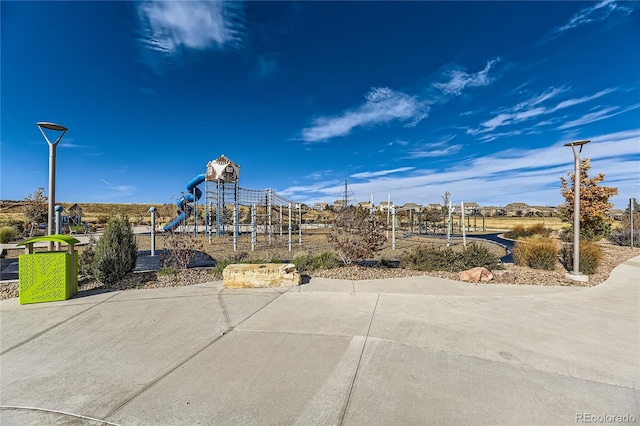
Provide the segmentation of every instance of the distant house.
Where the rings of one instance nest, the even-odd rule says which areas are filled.
[[[314,203],[313,209],[315,210],[322,211],[326,210],[328,207],[328,203],[324,202],[316,202],[318,203]]]
[[[530,212],[532,216],[548,217],[552,217],[558,215],[558,211],[557,207],[547,206],[532,206]]]
[[[358,205],[359,208],[369,210],[372,208],[372,203],[368,201],[362,201],[364,202],[359,202]]]
[[[339,199],[334,201],[333,206],[334,210],[336,210],[336,211],[344,208],[345,206],[345,200],[341,199]]]
[[[391,206],[393,206],[393,202],[384,201],[379,203],[378,210],[381,212],[386,212],[390,210]]]
[[[464,207],[464,214],[469,216],[472,215],[476,214],[480,214],[480,206],[478,203],[474,202],[465,202],[463,203]]]
[[[443,206],[441,204],[435,203],[431,203],[426,206],[427,211],[428,210],[435,210],[442,211]]]
[[[510,203],[505,207],[507,215],[511,217],[516,217],[527,216],[530,210],[530,206],[525,203],[518,202],[514,203]]]
[[[620,209],[611,209],[609,212],[609,216],[615,220],[621,220],[623,219],[625,215],[625,211]]]
[[[505,216],[507,215],[507,211],[505,207],[495,206],[484,206],[480,208],[480,214],[484,216],[490,217],[497,216]]]

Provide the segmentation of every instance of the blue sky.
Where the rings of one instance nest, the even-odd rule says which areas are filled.
[[[205,171],[206,163],[222,154],[241,165],[240,186],[251,189],[272,189],[296,202],[334,202],[346,178],[357,201],[386,201],[389,193],[393,202],[440,203],[447,190],[453,200],[493,206],[522,201],[531,205],[561,205],[559,178],[574,167],[571,150],[562,144],[578,139],[591,139],[582,154],[592,159],[592,173],[606,173],[605,185],[619,187],[620,194],[612,200],[621,209],[631,197],[640,197],[640,2],[596,2],[160,2],[55,2],[1,1],[1,199],[21,199],[41,186],[48,188],[48,148],[35,123],[48,120],[70,128],[57,151],[57,201],[163,203],[175,201],[191,178]]]

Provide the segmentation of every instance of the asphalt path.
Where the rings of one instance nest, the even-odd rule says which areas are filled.
[[[512,255],[513,249],[516,241],[506,239],[499,236],[503,233],[491,233],[489,234],[479,234],[466,235],[466,239],[480,239],[489,241],[500,245],[506,249],[507,254],[500,258],[501,262],[506,263],[514,263],[514,259]],[[422,234],[420,235],[429,238],[433,238],[446,239],[446,234]],[[451,238],[455,238],[458,239],[463,237],[462,234],[451,234]]]

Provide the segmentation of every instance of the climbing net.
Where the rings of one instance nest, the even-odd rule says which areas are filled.
[[[205,186],[205,230],[210,242],[216,237],[233,236],[234,251],[239,238],[250,235],[252,251],[261,239],[270,246],[276,241],[287,241],[290,248],[293,242],[293,233],[297,232],[300,245],[302,241],[302,218],[303,210],[308,210],[307,206],[289,199],[269,189],[263,190],[257,190],[241,188],[236,183],[219,181],[206,181]]]

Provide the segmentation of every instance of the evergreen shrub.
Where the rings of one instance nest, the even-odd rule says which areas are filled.
[[[101,282],[108,285],[115,283],[125,277],[127,273],[132,272],[135,267],[137,258],[137,244],[127,216],[123,215],[120,215],[111,217],[107,224],[102,237],[97,241],[93,263],[93,272],[96,279]]]

